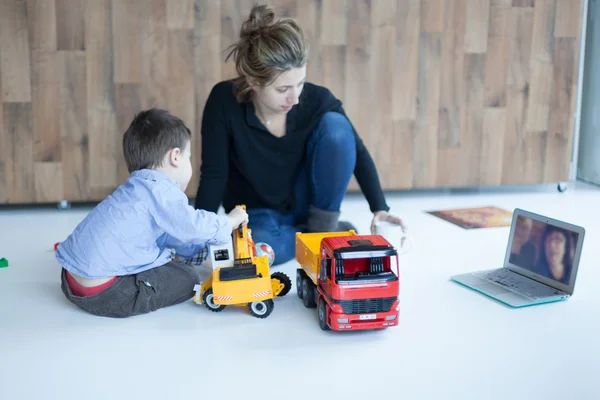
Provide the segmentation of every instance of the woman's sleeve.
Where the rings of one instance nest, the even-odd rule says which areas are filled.
[[[223,103],[219,95],[217,86],[215,86],[208,97],[203,113],[201,129],[201,156],[200,179],[195,202],[195,209],[202,209],[217,212],[223,198],[228,176],[228,149],[229,143],[228,134],[225,123],[223,109]]]
[[[376,166],[368,150],[361,139],[352,123],[340,104],[337,111],[343,114],[349,121],[355,134],[356,148],[356,164],[354,174],[359,185],[373,213],[377,211],[389,211],[389,207],[386,202],[384,193],[381,186]]]

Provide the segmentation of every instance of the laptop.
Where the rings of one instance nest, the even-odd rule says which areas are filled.
[[[573,295],[585,233],[585,228],[516,208],[514,212],[503,267],[451,276],[451,280],[485,295],[511,307],[523,307],[565,300]]]

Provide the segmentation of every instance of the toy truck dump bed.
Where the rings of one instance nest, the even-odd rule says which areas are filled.
[[[317,307],[320,327],[325,330],[347,330],[378,329],[396,325],[399,312],[399,289],[398,262],[396,249],[380,235],[358,235],[353,231],[346,232],[312,233],[296,233],[296,259],[302,267],[297,270],[296,280],[298,296],[307,308]]]
[[[314,233],[303,233],[297,234],[296,245],[296,259],[310,278],[316,284],[317,281],[321,244],[322,239],[329,237],[341,237],[356,236],[355,231],[351,230],[352,231],[340,232]],[[300,290],[301,286],[301,282],[296,281],[297,289]]]

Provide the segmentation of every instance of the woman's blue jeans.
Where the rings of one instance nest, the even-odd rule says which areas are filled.
[[[275,265],[287,262],[295,257],[295,238],[296,232],[306,230],[298,226],[306,223],[310,204],[321,210],[338,212],[355,168],[356,160],[356,143],[354,133],[351,125],[344,115],[336,112],[328,112],[322,118],[308,139],[306,162],[302,167],[295,185],[294,201],[294,207],[291,213],[284,214],[272,209],[263,208],[247,210],[249,217],[249,227],[252,231],[253,240],[257,243],[264,242],[268,244],[273,248],[275,255]]]

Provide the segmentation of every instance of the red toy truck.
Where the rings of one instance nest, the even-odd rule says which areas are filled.
[[[358,235],[352,230],[345,232],[311,233],[296,233],[296,259],[302,267],[297,270],[296,286],[299,297],[307,308],[318,308],[318,318],[321,329],[338,331],[374,329],[379,329],[397,325],[399,314],[399,279],[397,250],[381,235]]]

